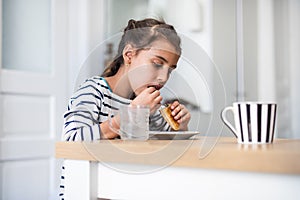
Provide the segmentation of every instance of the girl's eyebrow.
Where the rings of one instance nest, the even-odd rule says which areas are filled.
[[[164,57],[157,55],[154,56],[162,60],[168,64],[168,62]],[[178,65],[174,65],[170,66],[171,68],[175,69],[177,66]]]
[[[163,57],[158,55],[156,55],[154,56],[162,60],[167,63],[169,62]]]

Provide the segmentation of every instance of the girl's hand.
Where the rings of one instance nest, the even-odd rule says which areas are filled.
[[[160,94],[160,91],[155,89],[154,87],[149,87],[144,90],[137,96],[135,98],[131,103],[133,105],[142,105],[149,106],[150,110],[150,114],[152,114],[159,108],[161,104],[160,103],[162,100],[162,98]]]
[[[185,131],[189,130],[188,129],[188,124],[190,120],[191,116],[188,110],[185,106],[181,104],[177,101],[174,101],[171,105],[170,107],[172,111],[172,115],[175,121],[176,120],[180,125],[180,130]]]

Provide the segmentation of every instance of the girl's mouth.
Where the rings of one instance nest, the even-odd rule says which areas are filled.
[[[151,87],[153,87],[157,90],[159,90],[164,86],[159,84],[157,85],[149,85],[148,88]]]

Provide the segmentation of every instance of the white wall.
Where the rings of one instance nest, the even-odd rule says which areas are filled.
[[[102,64],[104,50],[103,49],[104,33],[107,18],[106,13],[106,1],[90,0],[73,0],[69,2],[69,24],[68,31],[69,37],[69,64],[68,68],[69,74],[68,78],[69,80],[69,92],[68,96],[70,96],[78,86],[80,84],[87,78],[93,75],[101,73],[103,69],[103,62]]]
[[[296,138],[300,138],[300,104],[299,106],[300,98],[299,86],[300,84],[300,58],[299,54],[300,50],[300,22],[299,24],[300,18],[300,1],[296,0],[290,0],[289,7],[289,14],[290,22],[289,33],[290,43],[289,41],[290,49],[290,76],[291,80],[290,82],[291,88],[290,86],[291,96],[291,107],[290,105],[291,113],[291,127],[292,137]]]
[[[213,59],[217,66],[224,83],[224,85],[226,96],[226,105],[230,105],[234,101],[236,100],[236,59],[235,24],[235,6],[234,4],[235,0],[229,0],[225,1],[221,0],[214,0],[213,7]],[[224,87],[217,87],[217,84],[214,88],[216,94],[221,94]],[[223,135],[234,136],[226,127],[223,131]],[[222,104],[222,99],[216,96],[215,100],[216,104]],[[218,74],[214,74],[214,80],[218,80]]]
[[[243,0],[244,44],[245,100],[264,101],[275,101],[278,105],[276,136],[281,137],[300,138],[299,132],[300,108],[298,105],[299,99],[299,91],[298,87],[300,78],[299,65],[300,65],[298,53],[300,48],[299,39],[299,23],[300,19],[299,14],[300,9],[299,7],[300,1],[294,0],[285,1],[267,0],[262,1],[256,0]],[[235,47],[236,43],[235,22],[235,0],[224,1],[220,0],[214,0],[213,51],[214,60],[219,67],[225,83],[227,96],[227,101],[228,105],[236,100],[236,52]],[[223,132],[230,134],[226,127]]]
[[[285,137],[300,138],[299,126],[300,116],[299,118],[300,108],[298,104],[299,100],[299,84],[300,74],[299,67],[300,63],[299,58],[300,38],[299,31],[299,25],[300,17],[299,13],[300,9],[300,1],[288,0],[290,1],[274,1],[274,23],[274,29],[275,63],[275,76],[276,96],[278,104],[278,135],[281,137]]]

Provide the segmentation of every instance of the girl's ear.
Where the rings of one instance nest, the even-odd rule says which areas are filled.
[[[123,51],[122,56],[123,54],[124,63],[126,64],[130,64],[131,62],[131,60],[135,53],[135,51],[132,45],[128,44],[124,47]]]

